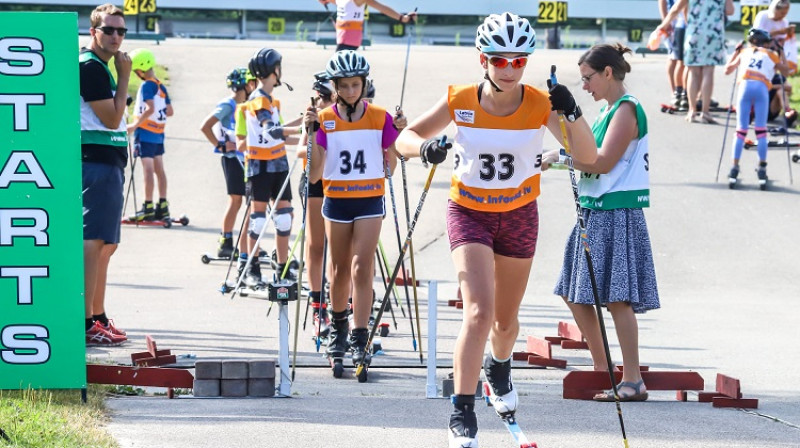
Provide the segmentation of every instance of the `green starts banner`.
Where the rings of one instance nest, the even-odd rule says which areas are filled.
[[[39,388],[86,388],[84,325],[82,219],[77,15],[73,13],[0,12],[0,389]]]

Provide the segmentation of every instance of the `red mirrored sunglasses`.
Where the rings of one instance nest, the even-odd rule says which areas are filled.
[[[497,68],[505,69],[510,63],[513,69],[518,69],[526,66],[528,60],[528,56],[522,56],[514,58],[508,58],[500,56],[492,56],[488,57],[488,63]]]

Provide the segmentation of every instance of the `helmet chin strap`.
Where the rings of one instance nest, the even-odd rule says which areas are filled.
[[[344,98],[337,94],[337,102],[341,102],[342,104],[346,106],[346,110],[348,118],[348,121],[352,122],[352,115],[356,110],[357,105],[361,100],[364,96],[365,92],[365,84],[362,84],[362,88],[361,93],[359,97],[352,105],[344,100]],[[338,84],[339,83],[335,84],[335,88],[338,88]]]
[[[495,82],[490,78],[488,74],[488,70],[487,70],[484,77],[492,86],[496,91],[497,92],[503,92]]]

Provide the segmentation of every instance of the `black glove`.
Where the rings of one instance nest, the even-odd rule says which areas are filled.
[[[561,84],[552,85],[551,79],[547,79],[547,84],[549,92],[549,97],[551,104],[551,109],[555,111],[562,111],[565,117],[568,121],[573,122],[582,115],[582,112],[577,105],[573,96],[567,87]]]
[[[267,134],[274,139],[280,140],[284,140],[284,130],[282,126],[276,126],[267,130]]]
[[[447,150],[451,148],[452,144],[448,142],[441,146],[439,140],[434,138],[425,141],[420,147],[420,155],[424,164],[429,163],[436,164],[442,163],[447,157]]]

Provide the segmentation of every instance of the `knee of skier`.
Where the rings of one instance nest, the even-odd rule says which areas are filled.
[[[767,128],[763,127],[756,127],[755,130],[755,134],[757,139],[766,139],[767,137]]]
[[[492,327],[494,319],[494,313],[491,306],[483,305],[476,303],[472,303],[467,306],[465,306],[463,315],[464,319],[464,325],[469,328],[470,331],[488,332],[491,327]]]
[[[266,212],[255,212],[250,214],[249,234],[251,238],[257,239],[263,230],[266,223]]]
[[[292,220],[292,207],[278,208],[273,216],[273,220],[276,230],[277,236],[288,236],[291,234]]]
[[[736,137],[737,139],[744,140],[746,137],[747,133],[747,129],[737,129],[736,132]]]
[[[496,320],[493,324],[493,333],[499,337],[504,340],[511,339],[515,339],[518,333],[519,329],[519,322],[516,317],[512,317],[510,320],[506,320],[502,321]]]

